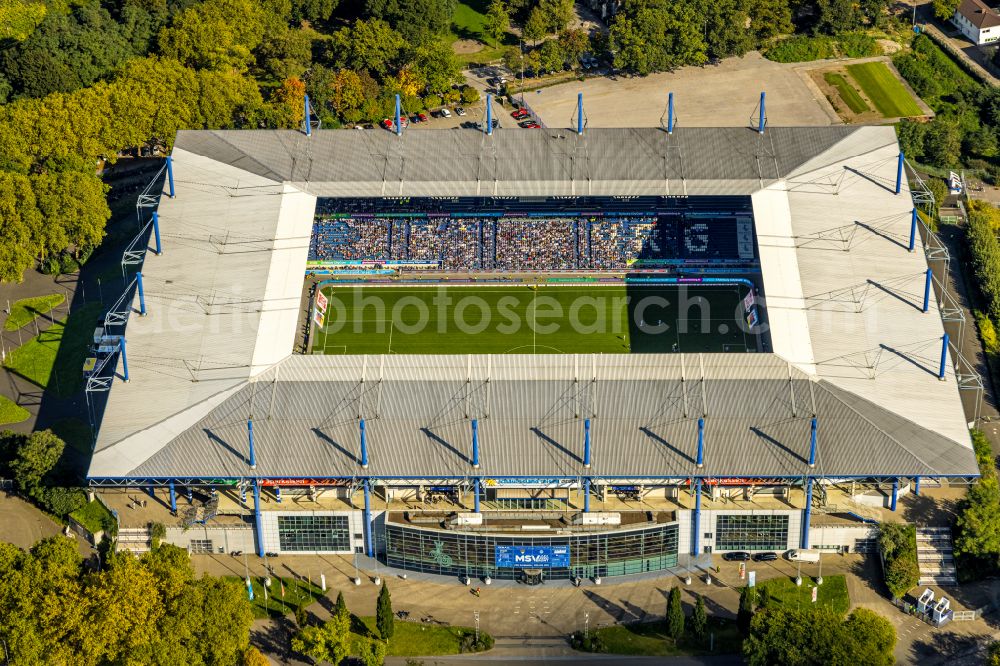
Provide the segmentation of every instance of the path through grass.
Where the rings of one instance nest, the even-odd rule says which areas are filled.
[[[922,115],[922,111],[907,89],[885,63],[878,62],[847,65],[848,74],[853,78],[883,116],[887,118],[905,117]]]
[[[103,307],[98,303],[90,303],[73,312],[67,319],[53,324],[39,335],[32,338],[10,353],[4,363],[6,367],[43,389],[52,390],[57,397],[71,397],[79,388],[82,381],[82,366],[89,350],[96,321]]]
[[[853,113],[858,114],[866,112],[870,110],[868,105],[858,92],[843,75],[835,72],[828,72],[824,74],[824,79],[837,90],[839,95]]]
[[[60,293],[45,295],[18,300],[11,305],[11,312],[4,324],[4,329],[8,331],[14,331],[30,323],[40,315],[47,313],[65,301],[65,296]]]

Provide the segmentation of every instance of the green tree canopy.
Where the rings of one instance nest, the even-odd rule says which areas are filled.
[[[394,630],[394,619],[390,594],[386,583],[383,581],[377,600],[376,613],[376,623],[378,632],[382,639],[387,641],[393,636]]]
[[[681,601],[681,592],[679,587],[673,586],[669,592],[666,616],[667,620],[667,632],[674,641],[680,640],[684,633],[685,618]]]
[[[510,16],[508,6],[501,0],[492,0],[487,11],[484,27],[485,33],[492,38],[498,46],[503,37],[510,30]]]
[[[694,4],[676,3],[665,0],[628,0],[623,11],[615,17],[610,30],[611,49],[615,54],[615,67],[632,70],[641,75],[668,70],[684,65],[700,64],[706,61],[706,47],[703,37],[703,25]]]
[[[751,624],[749,635],[743,642],[743,654],[748,666],[772,666],[776,664],[822,664],[832,666],[855,666],[859,664],[882,666],[894,663],[895,630],[888,620],[867,609],[857,609],[845,620],[830,611],[818,608],[795,609],[789,608],[769,608],[756,614]]]
[[[346,67],[358,70],[366,70],[378,75],[384,75],[396,67],[405,42],[404,38],[386,22],[380,19],[357,20],[349,27],[344,27],[333,34],[331,41],[332,64],[338,67]]]
[[[371,17],[383,21],[400,33],[408,43],[415,46],[425,44],[447,31],[451,23],[457,0],[367,0],[366,5],[367,14]]]

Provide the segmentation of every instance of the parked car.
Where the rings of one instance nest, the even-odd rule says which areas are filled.
[[[760,553],[755,553],[752,557],[753,561],[757,562],[774,561],[778,559],[778,554],[773,552],[762,552]]]
[[[819,562],[821,554],[819,550],[807,549],[795,549],[787,551],[786,558],[791,561],[813,562],[814,563]]]
[[[749,552],[741,551],[735,551],[724,553],[722,557],[726,561],[747,561],[751,560],[751,555]]]
[[[462,107],[456,107],[455,110],[456,115],[462,117],[466,116],[466,110]]]
[[[532,121],[530,122],[520,124],[521,127],[527,129],[534,129],[541,128],[541,125]]]
[[[380,124],[384,129],[390,131],[395,131],[395,122],[391,119],[387,118],[382,120]],[[409,121],[405,116],[401,116],[400,119],[401,126],[404,130],[408,127]]]
[[[485,127],[484,121],[479,121],[475,123],[475,128],[482,131]],[[493,118],[491,124],[493,130],[497,129],[499,122],[497,118]]]
[[[427,115],[423,113],[418,113],[413,116],[413,122],[415,123],[426,122],[428,119]]]
[[[439,113],[441,117],[446,118],[450,118],[451,116],[451,112],[446,108],[442,108]]]
[[[530,114],[525,108],[519,108],[513,111],[509,114],[514,118],[519,120],[524,119],[530,116]]]

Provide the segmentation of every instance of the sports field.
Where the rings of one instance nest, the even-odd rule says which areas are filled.
[[[883,62],[870,62],[850,65],[845,68],[882,115],[887,118],[905,117],[921,115],[922,111],[909,92],[896,76]]]
[[[313,325],[312,353],[341,354],[422,354],[583,353],[743,352],[756,350],[756,338],[746,328],[742,302],[749,289],[743,285],[594,285],[582,286],[449,286],[379,287],[370,285],[327,286],[321,291],[329,301],[323,328]]]

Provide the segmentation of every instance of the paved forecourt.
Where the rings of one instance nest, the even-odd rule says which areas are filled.
[[[746,284],[734,282],[720,285],[636,284],[513,285],[495,286],[438,284],[413,286],[327,285],[320,289],[329,302],[323,328],[314,327],[313,353],[338,354],[652,353],[673,352],[754,352],[758,347],[743,318],[743,300],[750,289]]]
[[[683,127],[735,127],[756,124],[756,110],[761,91],[767,92],[766,111],[768,126],[821,126],[841,123],[835,111],[799,66],[768,61],[755,51],[740,58],[726,58],[718,66],[684,67],[672,72],[658,73],[643,77],[595,77],[544,88],[539,93],[531,90],[524,92],[524,99],[548,127],[570,127],[576,110],[577,93],[584,94],[584,112],[588,127],[658,127],[666,124],[667,92],[675,92],[676,123]]]

